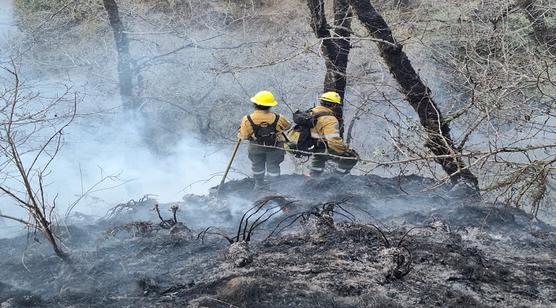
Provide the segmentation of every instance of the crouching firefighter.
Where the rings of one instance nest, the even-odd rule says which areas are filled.
[[[274,178],[280,175],[280,164],[284,161],[285,151],[283,150],[285,139],[283,132],[289,129],[291,125],[285,117],[270,111],[270,108],[276,106],[278,103],[272,93],[268,91],[260,91],[255,96],[250,99],[253,104],[255,111],[252,113],[243,117],[238,134],[239,139],[251,141],[248,148],[248,156],[252,163],[252,170],[255,181],[255,188],[258,189],[265,187],[265,172],[268,176],[270,182]]]
[[[349,174],[352,168],[357,164],[358,158],[357,153],[346,145],[343,140],[340,131],[339,122],[335,115],[335,111],[341,107],[342,101],[340,95],[336,92],[331,91],[323,94],[319,97],[320,105],[306,112],[297,111],[294,115],[294,121],[297,125],[292,131],[298,131],[298,135],[297,150],[313,152],[310,170],[310,176],[318,176],[323,173],[327,161],[332,159],[336,164],[335,174],[344,175]]]

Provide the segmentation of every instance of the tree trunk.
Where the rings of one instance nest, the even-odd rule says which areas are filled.
[[[129,51],[129,41],[125,32],[124,26],[120,18],[118,7],[115,0],[103,0],[104,7],[108,15],[110,24],[114,35],[114,38],[118,56],[118,66],[119,86],[123,109],[136,109],[138,106],[133,94],[132,68],[131,57]]]
[[[329,91],[337,91],[342,98],[344,98],[347,81],[346,75],[350,49],[351,23],[352,13],[349,4],[349,0],[334,0],[333,4],[334,16],[334,27],[332,30],[326,19],[324,0],[308,0],[307,2],[311,15],[311,26],[317,38],[322,39],[321,49],[325,59],[326,73],[324,83],[324,92]],[[336,115],[340,123],[340,131],[342,135],[344,130],[343,109],[343,104],[341,109],[337,110]]]
[[[36,219],[39,223],[40,227],[45,235],[47,239],[51,244],[55,254],[65,262],[70,263],[71,261],[68,255],[61,249],[57,240],[52,231],[52,226],[50,222],[48,222],[41,212],[37,211],[36,215],[37,215]]]
[[[454,183],[461,179],[477,187],[478,183],[477,179],[465,165],[459,155],[459,150],[455,148],[453,141],[450,135],[450,129],[437,106],[431,96],[431,91],[422,81],[405,53],[402,49],[402,45],[396,42],[391,31],[383,18],[372,5],[369,0],[350,0],[353,9],[359,19],[369,32],[371,36],[377,39],[377,44],[381,55],[393,76],[400,86],[409,103],[418,114],[421,125],[426,129],[428,138],[426,145],[436,156],[450,156],[446,158],[438,158],[437,161],[451,178]]]
[[[347,81],[346,75],[350,49],[351,23],[352,15],[348,0],[334,0],[333,4],[334,14],[334,34],[330,40],[335,49],[335,55],[331,60],[332,64],[327,74],[327,78],[325,80],[324,91],[335,91],[339,93],[343,100],[344,97]]]

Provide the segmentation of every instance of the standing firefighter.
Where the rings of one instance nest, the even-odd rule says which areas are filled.
[[[255,111],[249,115],[243,117],[238,134],[238,138],[244,140],[250,140],[248,151],[248,156],[252,163],[252,170],[255,181],[255,188],[262,188],[265,184],[264,182],[265,172],[271,179],[280,175],[280,165],[284,160],[285,152],[283,148],[285,140],[283,133],[285,130],[289,129],[291,125],[286,118],[278,114],[271,112],[270,108],[276,106],[278,103],[272,93],[268,91],[260,91],[255,96],[250,99],[253,104]]]
[[[356,165],[358,157],[356,153],[345,144],[340,133],[339,121],[334,115],[334,110],[341,107],[342,101],[340,95],[336,92],[331,91],[323,94],[319,97],[321,106],[314,107],[311,112],[314,116],[314,125],[310,130],[311,138],[315,139],[314,153],[311,164],[310,176],[318,176],[322,174],[325,167],[326,161],[330,159],[337,163],[335,173],[343,175],[348,174],[352,168]]]

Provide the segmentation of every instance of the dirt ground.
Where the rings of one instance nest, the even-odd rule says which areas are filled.
[[[460,307],[478,306],[491,307],[525,306],[547,307],[556,306],[556,232],[553,226],[532,219],[522,210],[484,205],[464,191],[459,191],[447,186],[435,187],[432,180],[415,176],[388,179],[375,176],[324,177],[320,179],[292,175],[282,177],[265,191],[253,192],[250,179],[227,183],[219,192],[204,196],[187,195],[181,202],[159,205],[164,224],[153,209],[157,201],[147,198],[120,206],[103,219],[95,221],[83,216],[76,216],[59,228],[66,250],[71,254],[72,264],[65,264],[55,257],[40,236],[22,236],[0,240],[0,307],[342,307],[426,307],[437,306]],[[179,206],[174,223],[171,207]]]

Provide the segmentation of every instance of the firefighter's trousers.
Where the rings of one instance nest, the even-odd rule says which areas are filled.
[[[248,156],[252,163],[252,169],[253,175],[255,179],[264,179],[265,173],[269,176],[280,176],[280,165],[284,160],[285,155],[285,151],[282,149],[283,145],[281,144],[277,145],[278,148],[261,146],[255,143],[250,143],[248,150]]]
[[[316,151],[312,157],[311,166],[311,175],[320,175],[324,170],[327,161],[330,160],[334,161],[336,165],[335,173],[342,174],[348,174],[351,170],[357,163],[357,156],[354,152],[338,153],[329,149],[324,151],[324,150]]]

